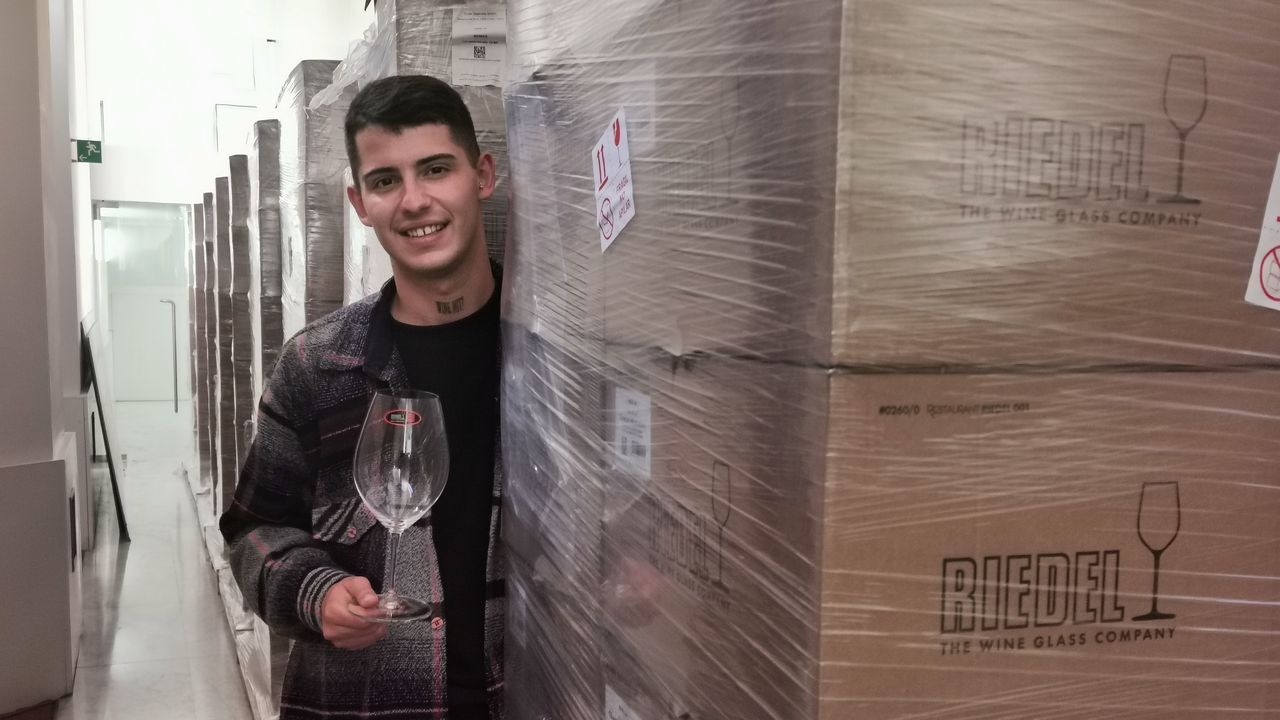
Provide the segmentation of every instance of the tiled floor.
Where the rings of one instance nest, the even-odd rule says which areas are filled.
[[[107,475],[99,472],[98,544],[84,562],[84,628],[73,694],[58,703],[56,720],[252,720],[233,645],[201,536],[189,488],[181,472],[183,460],[191,455],[190,410],[184,405],[178,415],[168,403],[119,403],[113,423],[120,438],[113,438],[126,457],[120,484],[132,543],[116,544],[118,533]]]

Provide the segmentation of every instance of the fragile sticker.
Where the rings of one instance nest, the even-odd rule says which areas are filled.
[[[594,148],[592,154],[592,163],[596,203],[596,222],[598,226],[602,253],[608,248],[635,215],[635,205],[625,111],[620,109]]]
[[[1280,157],[1278,157],[1257,247],[1244,299],[1251,304],[1272,309],[1280,310]]]

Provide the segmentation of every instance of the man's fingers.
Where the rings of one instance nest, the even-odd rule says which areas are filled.
[[[358,605],[364,607],[372,607],[376,605],[378,601],[377,595],[373,590],[367,578],[361,577],[352,577],[344,580],[347,591]]]

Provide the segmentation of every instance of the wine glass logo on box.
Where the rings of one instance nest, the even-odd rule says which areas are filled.
[[[1131,573],[1121,562],[1121,549],[1091,548],[1073,551],[974,557],[946,557],[942,562],[940,625],[943,655],[1004,650],[1044,649],[1172,639],[1175,627],[1139,625],[1175,619],[1177,614],[1159,609],[1161,561],[1179,535],[1182,522],[1181,497],[1177,481],[1143,482],[1136,503],[1136,537],[1153,556],[1148,610],[1131,618],[1125,601],[1135,593],[1122,589],[1122,579]],[[1135,623],[1119,631],[1096,627],[1126,622]],[[1035,629],[1036,634],[993,635],[989,634]],[[966,636],[982,636],[974,643],[958,639]]]
[[[1149,139],[1170,128],[1152,128],[1147,123],[1118,118],[1090,122],[1039,116],[966,117],[961,128],[960,193],[973,199],[961,207],[963,218],[984,220],[1197,227],[1201,222],[1200,199],[1187,188],[1188,139],[1204,119],[1209,107],[1209,67],[1205,56],[1175,54],[1166,59],[1158,104],[1177,140],[1177,156],[1169,170],[1172,187],[1153,190],[1147,178]],[[1011,204],[996,206],[984,203],[981,197]]]

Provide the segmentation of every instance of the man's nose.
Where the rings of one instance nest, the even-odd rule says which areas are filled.
[[[417,212],[428,209],[434,201],[429,185],[414,176],[405,181],[402,203],[403,209],[408,212]]]

